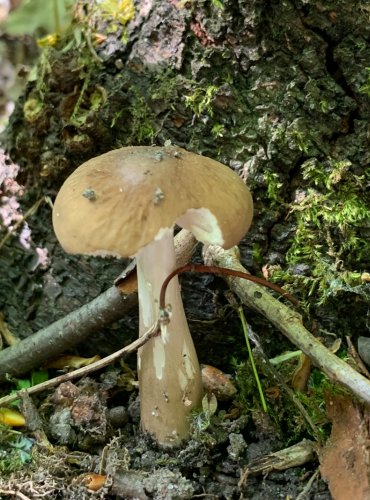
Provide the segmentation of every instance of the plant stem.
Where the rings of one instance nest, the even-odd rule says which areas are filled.
[[[242,307],[239,307],[238,310],[239,315],[242,325],[244,334],[249,355],[249,357],[252,369],[257,386],[260,397],[261,402],[264,412],[267,412],[268,410],[265,398],[264,397],[263,390],[260,381],[256,366],[255,364],[253,355],[249,340],[248,333],[248,326],[245,317],[244,312]]]
[[[324,372],[330,380],[346,387],[363,400],[370,404],[370,381],[356,371],[349,365],[329,351],[326,347],[303,326],[302,319],[299,314],[278,301],[263,289],[253,282],[226,277],[227,281],[232,291],[238,295],[242,302],[262,314],[296,346],[312,359],[313,364]],[[231,249],[226,251],[219,247],[209,245],[207,249],[207,258],[218,265],[246,272],[238,259],[235,250]]]

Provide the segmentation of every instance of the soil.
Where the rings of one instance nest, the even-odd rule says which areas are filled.
[[[74,22],[57,43],[45,49],[38,63],[36,79],[30,81],[17,103],[1,142],[12,159],[22,167],[18,180],[25,187],[20,206],[24,213],[45,195],[54,198],[64,179],[83,161],[109,150],[127,145],[172,143],[226,163],[246,180],[254,193],[255,215],[252,230],[240,244],[242,264],[257,275],[265,274],[288,287],[305,304],[305,324],[330,346],[334,339],[368,334],[369,283],[360,278],[369,268],[369,155],[368,147],[370,42],[369,13],[363,2],[248,1],[198,2],[134,2],[135,16],[122,22],[89,11],[88,2],[77,1]],[[249,498],[297,498],[318,466],[317,460],[294,469],[251,476],[244,485],[239,485],[241,472],[250,461],[307,438],[315,438],[286,392],[260,362],[259,368],[268,399],[269,413],[264,415],[254,386],[240,322],[225,296],[227,288],[221,279],[210,276],[187,275],[182,280],[182,290],[191,329],[201,363],[210,364],[231,375],[239,391],[234,399],[218,402],[217,412],[205,419],[204,413],[194,417],[192,438],[181,450],[163,451],[139,432],[137,389],[120,384],[130,370],[118,364],[90,378],[67,384],[33,399],[42,424],[20,435],[5,430],[0,452],[3,477],[0,481],[0,498],[16,498],[16,488],[30,498]],[[32,232],[31,248],[25,249],[14,234],[0,249],[0,310],[10,331],[23,339],[93,299],[112,285],[128,261],[65,255],[52,233],[50,205],[43,203],[27,220]],[[106,355],[137,338],[138,314],[134,311],[67,352],[81,356]],[[269,359],[293,348],[266,320],[246,310],[247,317]],[[107,484],[97,493],[88,492],[86,474],[108,474]],[[305,498],[330,499],[326,484],[320,479],[313,482]],[[314,370],[307,400],[320,393],[321,375]],[[36,266],[36,247],[48,249],[49,260],[46,266]],[[330,431],[324,411],[317,415],[316,425],[324,432]],[[291,364],[281,375],[288,383],[295,368]],[[2,457],[8,453],[15,457],[9,470]],[[14,384],[2,383],[1,392],[6,395]],[[96,34],[103,35],[98,43],[90,44]],[[134,370],[136,360],[130,357],[127,364]],[[201,249],[197,249],[194,260],[201,261]],[[28,447],[33,445],[32,462]]]

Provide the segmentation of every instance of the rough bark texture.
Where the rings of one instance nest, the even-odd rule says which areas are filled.
[[[262,267],[307,302],[321,329],[343,334],[367,331],[366,315],[369,286],[359,274],[369,267],[369,171],[368,126],[370,110],[369,97],[369,9],[363,2],[248,1],[226,0],[222,2],[156,2],[149,0],[135,3],[135,16],[120,23],[88,8],[93,2],[78,2],[74,24],[58,44],[44,51],[37,68],[37,79],[29,83],[12,117],[2,140],[12,158],[22,166],[21,181],[26,185],[25,209],[43,194],[53,197],[66,176],[78,165],[94,155],[125,145],[172,142],[230,165],[248,180],[255,198],[255,219],[253,228],[242,244],[242,259],[248,269],[258,272]],[[12,239],[1,251],[0,305],[10,326],[23,337],[78,307],[109,286],[121,263],[65,256],[52,236],[49,207],[44,207],[29,220],[37,246],[47,245],[52,258],[49,269],[32,271],[34,254],[17,247]],[[183,285],[191,317],[203,319],[215,318],[218,304],[214,304],[209,281],[192,278]],[[219,348],[225,340],[222,324],[212,329],[196,323],[192,327],[212,355],[220,356]],[[199,311],[199,296],[206,306]]]

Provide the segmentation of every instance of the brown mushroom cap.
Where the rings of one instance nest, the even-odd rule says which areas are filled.
[[[226,249],[239,242],[249,228],[253,213],[253,203],[249,190],[237,175],[221,163],[174,146],[165,147],[139,146],[114,150],[86,162],[76,169],[62,186],[55,201],[53,213],[54,232],[66,252],[84,254],[130,256],[159,236],[162,229],[172,227],[181,216],[188,229],[194,229],[191,222],[189,227],[187,214],[192,214],[189,219],[194,220],[194,215],[201,214],[198,225],[194,231],[199,240],[221,245]],[[197,212],[192,209],[206,209]]]

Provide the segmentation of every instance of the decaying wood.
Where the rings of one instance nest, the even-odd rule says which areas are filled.
[[[343,385],[364,401],[370,404],[370,381],[357,372],[346,363],[331,352],[303,326],[300,315],[276,299],[261,286],[249,281],[227,276],[226,280],[232,291],[238,295],[242,302],[246,304],[263,315],[296,346],[312,360],[313,364],[324,372],[332,381]],[[238,259],[236,247],[226,251],[219,247],[209,246],[205,251],[205,258],[209,264],[213,264],[218,266],[247,272]]]
[[[314,442],[306,439],[292,446],[264,456],[250,462],[241,472],[241,478],[239,483],[239,487],[243,486],[249,476],[259,474],[266,474],[273,471],[280,471],[299,466],[311,461],[315,458],[315,450],[316,446]]]

